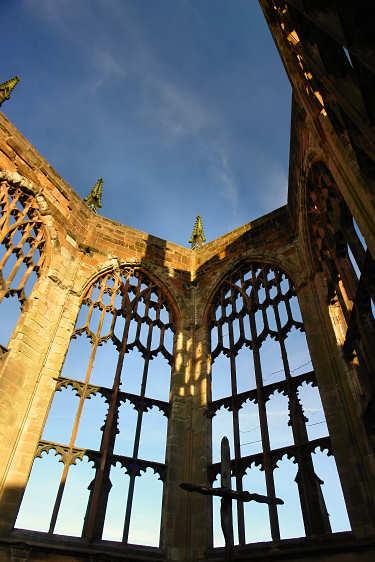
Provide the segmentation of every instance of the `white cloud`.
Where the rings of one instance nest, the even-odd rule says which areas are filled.
[[[91,93],[96,93],[99,88],[108,80],[116,78],[121,79],[126,78],[127,74],[123,60],[113,55],[110,51],[98,48],[94,50],[92,57],[92,61],[98,75],[98,79],[94,83],[91,88]]]
[[[149,93],[142,108],[143,118],[153,123],[159,127],[164,141],[174,143],[186,137],[200,133],[213,125],[215,118],[211,111],[202,99],[193,92],[178,84],[166,75],[156,62],[147,57],[148,61],[143,58],[143,66],[139,65],[138,75],[143,89]]]
[[[236,217],[238,210],[239,196],[239,192],[234,173],[230,162],[229,153],[226,147],[220,142],[214,149],[214,154],[216,157],[216,161],[214,164],[219,182],[218,183],[218,188],[223,198],[229,203],[232,212]]]
[[[185,137],[198,133],[214,124],[215,118],[207,102],[198,94],[188,89],[185,84],[178,83],[164,66],[164,61],[160,59],[150,43],[150,39],[139,24],[136,14],[128,5],[121,2],[111,2],[112,22],[114,27],[110,30],[107,23],[103,28],[98,27],[97,17],[98,11],[104,4],[77,3],[72,0],[24,0],[27,8],[67,37],[70,41],[76,43],[81,53],[94,68],[94,77],[82,87],[94,94],[109,78],[123,79],[127,77],[132,81],[132,89],[138,83],[140,95],[138,102],[140,115],[147,123],[153,123],[159,128],[164,142],[174,143]],[[82,33],[78,32],[80,22],[84,22],[85,28]],[[121,41],[115,38],[117,33],[123,37]]]

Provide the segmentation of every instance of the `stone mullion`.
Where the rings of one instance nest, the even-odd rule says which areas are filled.
[[[270,444],[268,427],[266,409],[266,403],[263,391],[263,382],[261,362],[255,317],[253,309],[253,304],[250,302],[248,306],[248,315],[250,326],[251,337],[253,344],[252,348],[257,391],[257,399],[262,443],[263,453],[263,462],[267,492],[267,495],[273,498],[276,497],[270,451],[271,451]],[[280,533],[277,509],[276,505],[268,505],[269,513],[271,533],[273,540],[280,540]],[[253,292],[256,292],[256,277],[253,269],[252,274]],[[257,293],[255,297],[255,302],[258,302]]]
[[[76,414],[73,425],[71,436],[69,443],[69,452],[64,463],[64,469],[60,479],[60,483],[54,506],[49,529],[49,533],[53,533],[57,519],[65,487],[68,474],[70,468],[71,452],[74,446],[76,437],[78,433],[79,425],[82,414],[84,404],[87,397],[86,392],[90,378],[99,340],[101,330],[106,312],[102,309],[96,336],[93,343],[82,391],[80,394],[80,398]],[[93,309],[93,304],[91,304],[87,322],[89,327],[89,325]],[[102,285],[101,296],[103,292],[103,287]]]
[[[6,262],[17,246],[22,247],[30,233],[31,229],[33,228],[34,224],[33,222],[21,222],[19,226],[24,226],[22,237],[19,243],[15,245],[10,241],[8,242],[7,250],[4,254],[0,262],[0,270]],[[9,229],[5,234],[4,239],[0,242],[5,245],[3,240],[8,236],[11,231]],[[13,232],[12,237],[17,231],[18,233],[18,228],[12,228]]]
[[[232,320],[231,319],[228,323],[230,354],[230,364],[231,384],[232,396],[237,397],[236,366],[234,354],[234,341]],[[239,415],[237,407],[234,406],[232,413],[233,426],[234,446],[234,452],[235,460],[238,461],[241,457],[239,422]],[[236,506],[237,510],[237,517],[239,544],[244,545],[245,543],[244,511],[243,502],[238,501]],[[235,475],[236,483],[236,487],[237,491],[243,491],[242,476],[238,474]],[[232,311],[233,309],[233,290],[231,293],[231,297]]]
[[[268,428],[266,410],[266,405],[262,390],[262,381],[261,366],[259,349],[257,348],[257,344],[254,344],[253,351],[254,366],[255,370],[257,389],[257,397],[261,434],[263,449],[263,459],[267,491],[267,495],[271,497],[276,497],[272,466],[270,454],[270,445]],[[269,505],[269,510],[271,530],[273,540],[280,540],[280,533],[278,520],[277,509],[275,505]]]
[[[30,275],[34,269],[35,266],[32,262],[27,268],[24,273],[18,285],[18,290],[23,291],[28,279]]]
[[[0,291],[0,302],[8,292],[9,294],[11,284],[15,276],[17,275],[19,268],[23,263],[27,266],[28,258],[32,258],[35,251],[41,243],[44,244],[42,231],[39,231],[38,236],[34,238],[30,246],[29,252],[26,255],[22,254],[22,245],[25,243],[27,236],[24,234],[21,240],[15,248],[11,246],[4,255],[0,267],[0,273],[4,263],[13,253],[17,255],[15,249],[20,247],[21,252],[16,262],[13,266],[11,271],[7,278],[3,288]],[[44,261],[44,257],[42,251],[37,265],[31,261],[18,284],[17,291],[23,291],[25,285],[29,276],[34,269],[38,271]],[[20,302],[24,302],[24,292],[22,297],[19,295]],[[29,234],[31,228],[28,228],[27,235]]]
[[[325,297],[325,286],[320,275],[298,289],[297,294],[304,322],[311,355],[335,455],[348,511],[353,531],[359,537],[373,533],[375,529],[375,508],[373,501],[375,494],[375,483],[371,460],[371,448],[360,415],[360,401],[352,381],[353,377],[340,352],[332,325]]]
[[[85,377],[83,390],[80,396],[79,402],[75,418],[69,443],[69,449],[70,455],[67,456],[67,460],[64,464],[64,468],[60,480],[58,492],[55,501],[49,528],[49,533],[53,533],[55,527],[65,488],[67,478],[71,463],[69,461],[71,457],[71,452],[74,446],[77,435],[85,401],[87,397],[86,390],[89,382],[98,344],[99,339],[106,311],[102,310],[95,340],[93,344]]]
[[[329,518],[321,488],[322,482],[315,473],[311,455],[308,453],[298,456],[296,460],[298,464],[298,469],[296,477],[299,493],[306,535],[319,535],[331,532]],[[306,419],[297,394],[297,389],[292,380],[284,339],[281,334],[282,327],[279,313],[277,305],[273,304],[273,308],[275,316],[277,328],[279,333],[279,342],[285,374],[287,381],[287,385],[289,401],[289,424],[292,428],[295,445],[299,448],[309,441],[305,423]]]
[[[11,224],[7,221],[0,222],[0,240],[2,244],[5,238],[9,237],[12,238],[17,231],[22,227],[31,225],[33,226],[38,223],[40,223],[40,220],[36,215],[34,219],[33,217],[27,214],[32,208],[32,200],[30,199],[26,204],[23,211],[18,211],[20,215],[15,222]],[[10,215],[10,213],[4,213],[4,217],[8,218]]]
[[[14,196],[9,202],[9,184],[4,180],[0,182],[0,195],[1,199],[0,210],[0,239],[2,243],[3,237],[5,231],[5,235],[9,230],[9,222],[10,212],[11,208],[15,206],[15,200]]]
[[[90,495],[85,517],[83,532],[82,536],[90,541],[101,538],[104,526],[105,516],[109,493],[111,488],[110,475],[111,462],[117,430],[119,402],[119,392],[122,370],[131,318],[130,310],[127,314],[119,356],[117,364],[109,406],[103,432],[100,449],[100,457],[96,472],[94,479],[90,485]]]
[[[11,211],[15,209],[16,205],[20,198],[22,191],[18,189],[15,196],[9,195],[9,184],[6,182],[4,182],[8,188],[5,200],[5,208],[6,210],[3,215],[5,219],[0,223],[2,230],[6,224],[6,232],[8,232],[11,225],[9,219],[11,215]],[[31,206],[31,200],[29,200],[23,211],[19,211],[22,217],[24,217]],[[11,197],[11,202],[7,197]],[[0,187],[2,187],[3,183],[1,183]],[[23,221],[21,219],[20,223]],[[17,220],[15,224],[17,224]]]
[[[23,291],[24,288],[30,275],[33,270],[39,271],[40,267],[44,260],[43,251],[40,251],[40,257],[37,264],[33,264],[32,258],[35,252],[39,247],[40,243],[44,244],[42,231],[39,231],[38,236],[34,239],[30,245],[30,249],[27,254],[22,257],[22,262],[27,265],[28,258],[31,258],[31,262],[28,266],[26,270],[18,284],[18,290]]]
[[[22,237],[19,243],[15,247],[10,243],[0,262],[0,271],[4,265],[12,254],[15,253],[16,255],[16,250],[18,246],[22,249],[22,246],[25,242],[33,226],[30,222],[24,230]],[[11,271],[7,277],[6,290],[8,289],[12,281],[16,274],[17,270],[19,266],[23,261],[24,257],[21,253],[16,262],[13,266]],[[39,236],[40,240],[43,235],[40,231]]]
[[[298,458],[298,470],[295,478],[298,488],[305,530],[306,536],[319,536],[331,533],[330,521],[321,487],[324,483],[315,472],[310,452],[302,452]],[[296,426],[300,425],[303,432],[304,418],[302,408],[298,406],[294,413],[293,432],[294,435]]]
[[[128,491],[123,537],[123,542],[128,542],[128,537],[130,525],[131,513],[134,495],[135,481],[136,475],[131,473]],[[153,327],[151,323],[149,326],[147,341],[147,355],[145,359],[141,387],[141,397],[144,397],[146,386],[151,344],[152,338],[152,331]],[[137,415],[137,420],[134,443],[133,450],[133,457],[135,460],[138,456],[140,440],[143,415],[142,409],[139,409]],[[149,301],[146,307],[145,315],[147,316]]]

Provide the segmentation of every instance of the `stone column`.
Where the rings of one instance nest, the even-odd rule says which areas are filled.
[[[187,560],[190,550],[191,531],[189,513],[190,504],[188,495],[179,486],[180,482],[191,480],[191,450],[192,446],[191,417],[192,400],[190,382],[193,366],[193,340],[192,329],[188,322],[184,322],[177,330],[175,344],[175,360],[172,372],[171,399],[171,410],[169,420],[166,457],[167,471],[163,507],[161,547],[167,550],[167,559],[173,561]]]
[[[207,330],[205,325],[198,325],[195,330],[194,347],[194,361],[193,384],[194,392],[192,400],[192,459],[191,482],[208,485],[207,468],[211,461],[211,420],[206,416],[207,399],[210,382],[210,356],[207,341]],[[197,494],[190,494],[191,508],[190,514],[192,530],[191,535],[193,560],[206,560],[206,552],[212,542],[212,497]]]
[[[375,496],[374,461],[364,427],[360,417],[360,404],[355,385],[352,380],[353,374],[349,370],[341,351],[340,343],[336,337],[331,321],[329,307],[326,302],[324,284],[321,275],[316,275],[314,279],[299,287],[297,292],[312,360],[315,370],[329,430],[353,532],[358,538],[375,535],[375,511],[374,500]]]
[[[175,364],[172,376],[172,407],[169,425],[167,448],[167,485],[164,499],[162,545],[167,545],[167,559],[189,562],[203,559],[209,544],[211,528],[210,521],[210,498],[196,494],[189,493],[179,488],[180,482],[207,483],[207,470],[210,438],[209,421],[205,415],[207,374],[207,367],[204,329],[196,325],[196,287],[189,287],[185,306],[181,313],[183,324],[177,332],[175,351]]]
[[[67,350],[79,307],[79,297],[70,291],[78,271],[80,260],[79,254],[73,257],[62,249],[63,256],[56,256],[57,268],[50,267],[48,275],[40,278],[33,291],[11,339],[8,350],[3,357],[0,367],[0,448],[1,452],[0,469],[0,534],[6,537],[13,528],[33,461],[35,450],[41,435],[55,387],[55,379],[59,374]]]

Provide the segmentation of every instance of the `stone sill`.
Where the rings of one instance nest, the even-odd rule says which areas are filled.
[[[375,561],[375,539],[368,539],[356,540],[352,532],[338,532],[330,535],[315,537],[309,537],[286,539],[276,542],[263,542],[255,543],[240,547],[236,546],[232,552],[231,560],[241,560],[245,561],[252,560],[273,560],[278,561],[301,560],[305,559],[309,561],[316,560],[326,560],[333,554],[335,562],[341,560],[334,555],[341,553],[360,553],[373,552]],[[222,562],[224,558],[224,548],[216,548],[208,550],[207,557],[208,562]]]
[[[5,546],[9,548],[26,550],[29,554],[42,553],[48,554],[52,552],[62,554],[74,556],[75,555],[95,555],[95,560],[120,560],[132,562],[147,562],[151,561],[160,562],[165,562],[165,554],[160,548],[137,545],[127,545],[114,541],[101,540],[96,542],[90,543],[81,538],[62,535],[50,535],[47,533],[17,529],[13,531],[9,537],[0,537],[0,549]]]
[[[125,562],[166,562],[165,553],[159,548],[136,545],[128,545],[106,540],[90,543],[78,538],[61,535],[51,535],[41,532],[21,530],[14,530],[10,536],[0,538],[0,551],[6,548],[14,552],[22,551],[26,560],[36,560],[35,556],[51,555],[52,554],[70,556],[87,556],[91,561],[94,555],[96,561],[121,560]],[[344,560],[356,561],[361,559],[365,562],[375,560],[375,539],[356,540],[352,532],[341,532],[330,535],[311,538],[286,539],[278,542],[263,542],[235,548],[232,552],[231,560],[251,561],[255,560],[280,561],[309,561],[318,560],[327,561],[331,560],[337,562]],[[224,562],[224,548],[216,548],[209,550],[204,558],[208,562]]]

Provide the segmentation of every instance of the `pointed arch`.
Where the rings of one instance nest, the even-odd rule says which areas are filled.
[[[231,439],[232,476],[236,490],[242,490],[245,475],[255,464],[264,472],[267,495],[274,497],[277,493],[276,485],[279,465],[285,455],[296,464],[295,471],[289,471],[290,485],[295,487],[306,535],[326,534],[332,531],[321,488],[322,482],[315,470],[311,455],[317,448],[326,449],[333,455],[330,439],[327,433],[316,438],[309,438],[310,424],[325,423],[324,413],[319,401],[316,407],[322,419],[317,421],[301,403],[300,388],[304,385],[318,386],[312,366],[294,285],[290,277],[278,265],[255,262],[243,262],[225,276],[217,288],[211,301],[207,317],[210,335],[212,372],[211,383],[224,386],[222,393],[208,391],[207,415],[213,420],[213,444],[226,431]],[[268,515],[272,540],[278,541],[284,537],[277,506],[269,506]],[[247,543],[244,506],[238,501],[237,510],[238,541],[241,546]],[[215,462],[207,468],[212,483],[220,472],[220,462]],[[225,412],[231,419],[225,430],[215,419]]]
[[[139,267],[125,265],[118,268],[108,268],[96,275],[84,289],[80,308],[68,353],[55,391],[61,393],[74,391],[78,398],[71,411],[67,442],[63,443],[42,439],[37,451],[63,450],[64,468],[51,512],[49,533],[57,532],[62,525],[64,497],[68,497],[71,468],[84,453],[93,464],[93,473],[86,502],[84,519],[78,525],[76,533],[90,540],[102,538],[107,532],[106,519],[117,499],[111,494],[112,480],[118,478],[116,465],[121,464],[124,478],[128,478],[122,523],[116,525],[124,528],[116,539],[126,543],[131,542],[135,531],[131,518],[137,496],[135,489],[141,485],[142,477],[148,469],[152,469],[156,478],[164,482],[166,472],[165,459],[166,428],[169,411],[169,395],[175,328],[175,318],[170,306],[170,298],[158,282]],[[88,429],[83,426],[89,422],[91,434],[93,428],[100,436],[98,449],[83,448]],[[59,430],[53,427],[55,400],[52,406],[47,426],[49,439]],[[163,384],[168,387],[161,400],[160,395]],[[136,422],[131,425],[129,415],[133,411]],[[124,441],[131,443],[130,450],[124,451]],[[94,398],[99,403],[89,407]],[[154,509],[150,493],[150,510]],[[153,541],[160,531],[154,530]],[[155,502],[162,498],[157,492]],[[160,513],[155,515],[155,520],[160,520]],[[74,349],[75,344],[86,343]],[[85,417],[88,408],[91,413]]]

